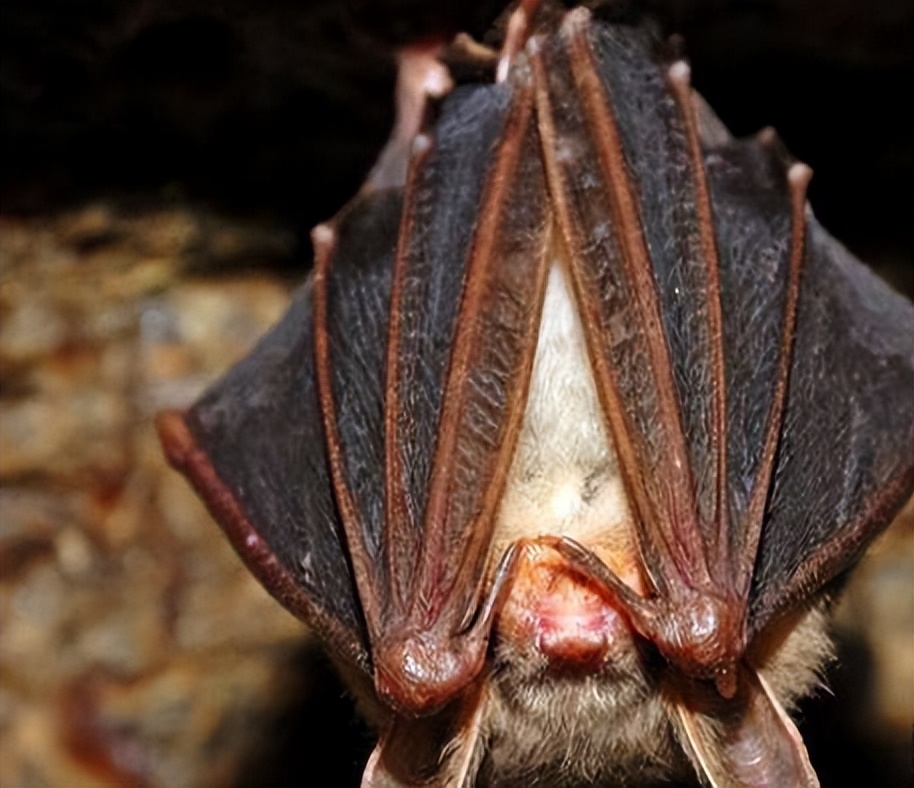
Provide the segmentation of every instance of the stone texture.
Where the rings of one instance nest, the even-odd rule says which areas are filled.
[[[278,318],[287,304],[288,287],[275,276],[252,273],[198,281],[183,273],[203,261],[215,267],[226,253],[256,255],[261,242],[289,247],[286,235],[181,209],[128,216],[103,203],[51,219],[3,219],[0,225],[0,370],[0,780],[3,786],[219,786],[232,783],[241,764],[258,745],[264,722],[282,695],[283,664],[307,639],[306,629],[270,599],[245,570],[186,483],[165,466],[151,423],[160,407],[189,403],[207,382],[236,359]]]

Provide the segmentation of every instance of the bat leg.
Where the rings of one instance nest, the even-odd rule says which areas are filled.
[[[817,788],[819,784],[798,730],[761,675],[745,662],[739,665],[734,697],[723,700],[713,684],[686,679],[679,674],[674,681],[674,703],[681,727],[683,744],[701,770],[715,788],[755,787],[788,785],[800,788]]]
[[[504,604],[512,584],[524,546],[522,541],[511,544],[500,560],[495,572],[493,580],[485,599],[478,609],[469,608],[460,627],[460,631],[472,631],[478,633],[487,633],[491,631],[492,623],[495,616]]]
[[[398,69],[396,88],[396,121],[390,137],[369,176],[363,189],[368,191],[400,187],[406,184],[406,175],[414,138],[421,132],[425,121],[427,104],[430,98],[441,98],[453,88],[453,82],[446,66],[438,59],[444,48],[446,42],[440,38],[406,46],[397,51],[396,57]]]
[[[522,0],[510,16],[496,71],[496,81],[501,83],[506,80],[512,63],[525,44],[530,28],[530,23],[540,4],[541,0]]]
[[[600,586],[611,601],[627,614],[633,626],[641,636],[653,643],[666,659],[687,675],[700,679],[713,678],[719,695],[730,699],[736,691],[736,664],[745,647],[744,610],[730,598],[717,595],[706,589],[694,589],[681,586],[676,589],[675,604],[662,596],[646,598],[639,595],[588,549],[569,537],[556,537],[546,541]]]
[[[399,716],[394,718],[371,754],[362,777],[361,788],[404,788],[423,784],[439,786],[443,788],[462,788],[471,772],[477,767],[482,723],[488,697],[483,682],[477,682],[468,693],[436,715],[416,719]]]
[[[453,64],[457,64],[457,68],[471,66],[485,72],[490,71],[493,75],[497,66],[499,52],[476,40],[467,33],[458,33],[444,55],[443,59],[453,71]]]
[[[614,573],[596,554],[573,539],[566,537],[544,537],[540,541],[552,547],[602,589],[611,602],[627,614],[636,630],[644,637],[653,640],[658,627],[659,615],[653,601],[640,596],[637,592]]]

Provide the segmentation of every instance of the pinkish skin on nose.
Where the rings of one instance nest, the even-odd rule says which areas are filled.
[[[532,642],[554,669],[584,671],[595,669],[620,649],[631,648],[633,629],[624,614],[582,574],[554,550],[529,551],[517,572],[511,594],[499,615],[497,625],[497,635],[522,647]],[[633,587],[640,589],[639,579],[626,577]]]

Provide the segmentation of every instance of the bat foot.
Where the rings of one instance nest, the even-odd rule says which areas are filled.
[[[405,184],[412,143],[422,130],[426,120],[428,100],[442,98],[453,88],[453,81],[447,68],[438,58],[444,48],[444,41],[433,40],[404,47],[397,54],[398,71],[396,93],[396,122],[390,138],[373,168],[363,189],[370,191],[400,187]]]
[[[522,0],[511,15],[508,21],[507,29],[496,69],[496,82],[501,83],[506,81],[512,64],[517,55],[523,48],[531,28],[531,21],[540,5],[542,0]]]

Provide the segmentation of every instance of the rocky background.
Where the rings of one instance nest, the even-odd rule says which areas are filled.
[[[439,29],[468,28],[480,36],[499,9],[496,2],[440,4],[406,0],[280,2],[125,0],[5,0],[0,35],[0,454],[0,786],[14,788],[355,785],[372,740],[307,632],[251,579],[185,483],[164,466],[150,422],[157,409],[188,403],[277,320],[310,265],[309,226],[332,215],[354,192],[389,130],[393,73],[387,45]],[[881,0],[792,1],[656,0],[651,4],[669,31],[685,35],[697,86],[737,135],[774,124],[792,151],[816,170],[810,199],[821,221],[899,288],[912,294],[912,3]],[[827,676],[832,689],[803,707],[803,728],[824,785],[909,785],[911,756],[914,513],[909,506],[856,573],[835,618],[842,658]]]

